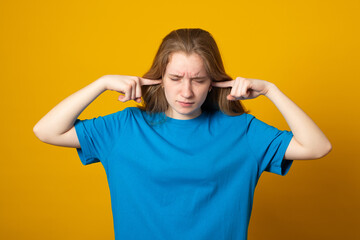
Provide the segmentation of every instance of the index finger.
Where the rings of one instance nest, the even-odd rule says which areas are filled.
[[[159,84],[163,81],[160,79],[161,80],[156,80],[143,78],[140,77],[140,85],[154,85]]]
[[[234,80],[230,80],[226,81],[220,81],[222,82],[216,81],[212,82],[212,86],[217,87],[224,88],[228,87],[232,87],[234,82]]]

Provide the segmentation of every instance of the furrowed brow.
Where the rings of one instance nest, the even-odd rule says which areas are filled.
[[[200,77],[201,76],[195,77],[191,78],[192,79],[206,79],[208,77],[206,76],[202,76]]]
[[[189,79],[204,79],[208,77],[206,76],[198,76],[194,77]],[[168,74],[171,76],[175,77],[182,78],[183,76],[176,74]]]

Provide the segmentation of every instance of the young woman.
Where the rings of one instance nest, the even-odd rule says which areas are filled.
[[[263,170],[285,176],[294,159],[314,159],[324,157],[331,149],[331,143],[313,121],[272,83],[261,80],[238,77],[233,79],[225,73],[219,50],[211,34],[201,29],[179,29],[171,32],[163,40],[149,71],[142,77],[119,75],[105,75],[62,101],[41,119],[34,128],[35,135],[44,142],[55,145],[76,148],[83,165],[101,161],[106,172],[110,189],[116,239],[198,239],[246,239],[256,184]],[[134,100],[138,102],[145,101],[142,108],[133,107],[101,117],[84,120],[77,119],[81,112],[105,90],[111,90],[123,93],[118,99],[123,102]],[[272,101],[283,115],[292,131],[281,131],[257,119],[244,111],[240,100],[255,98],[263,94]]]

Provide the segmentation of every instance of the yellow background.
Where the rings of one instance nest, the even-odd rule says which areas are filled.
[[[63,99],[105,74],[142,75],[148,70],[162,38],[173,29],[187,27],[200,27],[212,33],[219,46],[227,72],[233,77],[239,76],[266,80],[274,83],[307,113],[320,127],[332,142],[334,150],[323,159],[311,161],[295,161],[286,178],[268,172],[262,175],[255,193],[254,206],[249,228],[249,240],[274,239],[278,240],[293,239],[360,239],[359,228],[360,219],[359,132],[359,22],[360,2],[355,0],[329,1],[310,0],[294,1],[290,0],[214,1],[114,1],[67,0],[59,1],[11,1],[1,0],[0,5],[1,122],[0,213],[0,239],[113,239],[113,226],[109,192],[105,172],[100,164],[82,166],[75,149],[51,146],[43,143],[36,138],[32,130],[38,120]],[[281,129],[289,129],[285,121],[274,105],[263,96],[243,103],[251,112],[260,119]],[[83,112],[80,118],[91,118],[120,110],[135,103],[124,104],[117,101],[118,94],[114,92],[105,92]]]

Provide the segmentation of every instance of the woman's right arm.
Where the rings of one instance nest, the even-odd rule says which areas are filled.
[[[59,146],[80,148],[80,144],[77,137],[74,125],[76,120],[83,110],[101,94],[107,90],[117,91],[126,94],[119,97],[120,101],[124,102],[131,100],[141,101],[141,85],[152,85],[161,83],[161,80],[151,80],[133,76],[113,75],[105,75],[78,91],[66,98],[57,105],[49,112],[34,126],[33,130],[36,136],[42,141],[46,143]]]

